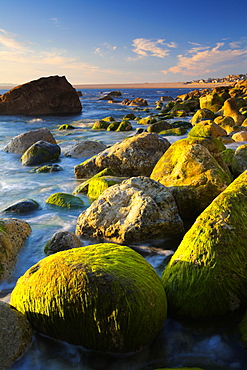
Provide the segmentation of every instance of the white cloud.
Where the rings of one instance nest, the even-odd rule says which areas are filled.
[[[168,50],[163,46],[172,47],[176,47],[175,43],[166,44],[164,39],[158,39],[154,41],[147,39],[141,38],[137,38],[133,40],[133,42],[132,46],[134,47],[133,51],[134,53],[138,54],[138,58],[128,58],[128,60],[136,60],[145,57],[149,56],[153,56],[161,58],[163,58],[168,55],[169,55],[169,50]]]
[[[0,47],[3,46],[8,49],[15,50],[23,51],[26,50],[26,47],[22,44],[19,42],[15,40],[14,35],[13,35],[9,32],[3,29],[0,29]]]
[[[192,76],[201,75],[207,73],[219,71],[222,67],[230,64],[239,62],[241,58],[247,56],[247,50],[243,49],[235,48],[236,49],[228,48],[222,48],[226,45],[222,42],[218,42],[216,46],[212,48],[208,47],[196,46],[191,49],[183,55],[178,55],[178,63],[174,66],[162,71],[165,75],[169,72]]]
[[[106,42],[102,44],[101,45],[101,46],[94,49],[94,54],[101,56],[105,56],[107,54],[111,53],[111,52],[116,50],[117,48],[117,46],[114,46]]]

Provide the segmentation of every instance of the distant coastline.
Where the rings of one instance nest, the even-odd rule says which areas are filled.
[[[127,89],[143,89],[148,88],[161,89],[178,88],[176,89],[185,88],[193,88],[197,89],[204,88],[213,88],[217,86],[229,86],[232,84],[230,83],[223,82],[215,83],[194,83],[172,82],[165,82],[163,83],[143,83],[111,84],[84,84],[72,85],[77,89],[98,89],[107,90],[112,89],[116,90]]]
[[[190,83],[178,82],[165,82],[161,83],[128,83],[124,84],[120,83],[110,84],[75,84],[73,85],[75,89],[97,89],[106,90],[137,89],[165,89],[174,88],[178,89],[189,88],[197,89],[212,88],[219,86],[229,86],[233,83],[228,82],[208,83],[199,83],[194,82]],[[0,90],[9,90],[15,87],[15,85],[0,85]]]

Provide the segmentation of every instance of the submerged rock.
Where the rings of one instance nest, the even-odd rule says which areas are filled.
[[[229,185],[232,180],[231,176],[227,167],[223,168],[206,147],[198,142],[188,139],[183,139],[173,143],[170,147],[160,159],[152,171],[150,178],[155,180],[166,186],[172,193],[176,201],[180,214],[183,219],[193,219],[197,216],[210,204],[213,199]]]
[[[0,301],[0,354],[1,352],[0,361],[0,370],[6,370],[17,360],[22,356],[27,349],[31,342],[32,338],[32,332],[31,327],[24,315],[16,310],[8,304]]]
[[[10,212],[23,214],[24,213],[28,213],[33,211],[39,208],[39,205],[35,200],[31,199],[23,199],[9,206],[2,211],[2,212],[6,213]]]
[[[39,141],[29,147],[24,153],[21,158],[22,165],[29,166],[39,165],[39,164],[56,160],[58,159],[61,153],[61,151],[60,147],[56,144],[52,144],[45,141]]]
[[[75,89],[72,86],[66,79],[65,76],[60,77],[58,76],[52,76],[48,77],[43,77],[37,80],[32,81],[16,87],[4,94],[0,96],[0,114],[5,115],[27,115],[64,114],[79,113],[82,109],[81,103]]]
[[[247,225],[246,221],[247,207],[247,171],[245,171],[214,200],[201,214],[191,228],[185,235],[181,243],[163,273],[162,278],[168,299],[168,306],[171,314],[196,318],[203,318],[222,315],[235,311],[240,307],[247,307],[247,263],[246,259],[247,243]]]
[[[17,261],[17,256],[25,241],[31,232],[31,228],[26,221],[13,218],[10,219],[6,218],[1,218],[0,221],[0,281],[5,279],[10,276],[15,265]]]
[[[120,184],[111,186],[102,193],[97,200],[78,217],[76,228],[76,234],[90,237],[101,238],[118,242],[134,242],[140,240],[159,238],[174,236],[180,236],[184,233],[183,223],[178,213],[176,204],[172,195],[166,187],[146,177],[134,177],[124,181]]]
[[[13,153],[20,154],[22,155],[29,147],[39,141],[44,141],[48,142],[52,144],[56,144],[56,140],[55,139],[49,130],[45,128],[40,129],[28,131],[12,138],[11,140],[3,150],[7,152]]]
[[[166,318],[166,295],[159,277],[151,265],[139,254],[128,247],[112,244],[103,243],[56,253],[43,259],[29,269],[18,281],[11,295],[11,305],[26,315],[33,328],[49,336],[96,351],[121,353],[138,351],[150,344],[163,325]]]
[[[160,137],[155,133],[148,133],[144,132],[125,139],[122,142],[114,144],[109,148],[100,153],[96,156],[74,167],[75,175],[78,178],[91,177],[106,168],[110,168],[116,176],[149,176],[151,173],[154,166],[170,145],[169,141]]]

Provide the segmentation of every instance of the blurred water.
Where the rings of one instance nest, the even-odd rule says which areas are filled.
[[[28,222],[33,231],[19,254],[17,265],[11,277],[0,284],[0,298],[8,302],[10,293],[19,277],[31,266],[45,256],[44,251],[44,245],[56,231],[67,230],[74,231],[77,218],[81,211],[90,205],[89,199],[83,195],[78,195],[83,199],[85,206],[80,210],[71,210],[55,208],[45,203],[48,196],[55,192],[72,192],[78,184],[73,171],[73,167],[87,158],[76,159],[67,157],[63,154],[76,143],[81,140],[98,140],[110,146],[135,132],[120,132],[92,131],[91,127],[96,120],[109,116],[120,119],[126,114],[132,112],[132,107],[124,106],[120,104],[110,104],[99,99],[101,91],[96,89],[89,90],[82,90],[82,100],[83,110],[81,114],[70,116],[41,116],[37,117],[21,116],[0,116],[0,212],[9,205],[23,198],[31,198],[37,201],[40,205],[39,209],[30,214],[17,216]],[[87,351],[80,347],[53,340],[42,335],[36,334],[30,348],[22,359],[16,362],[10,369],[31,370],[52,369],[70,370],[74,369],[89,370],[146,370],[168,366],[199,366],[207,370],[221,370],[230,369],[243,370],[247,369],[247,354],[238,336],[237,319],[218,323],[209,323],[205,324],[179,321],[169,318],[166,322],[161,332],[152,344],[142,352],[126,356],[114,357]],[[63,171],[52,173],[32,173],[29,167],[22,166],[19,155],[7,153],[2,150],[11,138],[21,133],[46,126],[51,131],[61,148],[62,153],[57,163],[62,167]],[[177,240],[169,241],[154,240],[133,245],[141,250],[148,262],[152,264],[156,271],[160,274],[178,244]],[[190,91],[190,89],[165,89],[161,90],[149,89],[123,89],[121,99],[138,97],[145,98],[148,102],[150,111],[154,113],[155,103],[162,95],[169,95],[173,97]],[[73,125],[77,129],[68,131],[58,130],[59,126],[66,123]],[[148,112],[134,111],[136,115],[143,117],[149,114]],[[174,142],[179,137],[166,137],[170,142]],[[132,121],[133,129],[143,127]],[[93,241],[83,240],[84,244],[89,244]],[[5,214],[0,217],[17,217]],[[0,94],[6,92],[0,90]]]

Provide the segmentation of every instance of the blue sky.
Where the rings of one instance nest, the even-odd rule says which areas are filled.
[[[43,76],[56,75],[65,75],[72,84],[167,82],[179,82],[211,77],[223,77],[227,74],[247,73],[247,52],[246,48],[247,32],[247,0],[222,1],[224,0],[177,0],[173,1],[157,0],[71,0],[67,1],[55,0],[0,0],[0,83],[9,83],[20,84]]]

